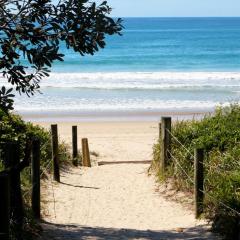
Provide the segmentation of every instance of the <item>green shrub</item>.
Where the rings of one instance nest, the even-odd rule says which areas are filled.
[[[7,115],[0,110],[0,171],[4,169],[1,155],[4,151],[4,144],[10,142],[17,142],[20,147],[20,158],[23,159],[24,155],[24,151],[29,139],[36,138],[40,139],[41,147],[41,170],[42,176],[46,176],[45,172],[50,174],[52,165],[51,162],[52,155],[51,148],[51,137],[50,133],[43,128],[23,121],[20,116],[12,114]],[[21,172],[21,184],[23,196],[25,212],[26,214],[24,219],[25,223],[24,227],[25,231],[26,229],[24,238],[28,240],[31,236],[31,232],[33,232],[38,228],[32,217],[30,207],[30,194],[29,189],[31,189],[30,174],[30,168],[28,167]],[[69,148],[67,144],[63,142],[59,143],[59,148],[60,164],[63,166],[71,163],[70,158],[71,158],[68,150]]]
[[[206,192],[204,203],[205,217],[213,222],[213,229],[220,233],[227,239],[235,239],[237,233],[239,218],[237,214],[224,206],[225,204],[240,213],[240,105],[234,104],[228,107],[221,107],[217,109],[213,115],[205,116],[202,120],[180,121],[175,122],[172,127],[172,133],[179,141],[179,142],[172,138],[172,155],[177,159],[184,171],[176,165],[173,159],[167,169],[166,176],[172,179],[176,188],[193,192],[193,185],[184,172],[185,171],[193,180],[194,172],[193,166],[194,162],[193,152],[194,154],[194,148],[204,148],[206,152],[204,171],[205,180],[204,184],[204,188]],[[161,154],[161,147],[158,142],[153,148],[153,160],[156,171],[161,180],[159,161]]]

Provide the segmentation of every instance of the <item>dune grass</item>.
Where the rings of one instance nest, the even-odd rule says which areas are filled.
[[[194,160],[193,156],[194,148],[205,148],[204,173],[204,188],[206,192],[204,203],[204,217],[208,219],[212,222],[213,230],[223,235],[225,239],[237,239],[238,229],[238,225],[240,217],[236,212],[240,212],[240,104],[234,104],[228,107],[219,107],[213,115],[205,116],[202,120],[178,121],[173,125],[172,130],[173,134],[185,147],[172,138],[172,155],[177,159],[188,176],[193,180],[194,172],[193,168]],[[174,187],[178,190],[193,192],[193,185],[184,172],[172,161],[167,168],[166,177],[172,180]],[[157,175],[160,181],[164,180],[159,171],[159,161],[161,154],[161,147],[158,141],[153,148],[154,164]],[[223,205],[226,205],[236,211],[231,210]]]

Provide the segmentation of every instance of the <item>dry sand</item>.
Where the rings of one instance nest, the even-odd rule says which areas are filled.
[[[78,125],[78,138],[79,146],[81,146],[81,138],[88,138],[90,151],[94,151],[100,155],[99,158],[100,161],[125,161],[132,160],[130,161],[146,160],[150,160],[152,157],[152,146],[156,141],[158,137],[158,123],[154,122],[96,122],[84,123],[84,122],[76,124],[77,123],[62,123],[57,122],[59,129],[59,138],[71,144],[71,129],[72,125]],[[39,124],[47,129],[50,129],[50,123],[43,122]]]
[[[45,195],[49,202],[47,212],[45,219],[47,223],[43,225],[45,230],[44,239],[118,239],[216,239],[208,231],[205,221],[196,221],[192,211],[173,201],[166,198],[162,192],[157,191],[158,187],[153,176],[148,176],[147,171],[150,165],[144,164],[123,164],[119,165],[113,165],[95,166],[91,168],[75,168],[61,173],[61,183],[59,184],[49,182]],[[86,137],[89,139],[90,149],[99,153],[99,157],[95,158],[95,161],[132,161],[147,160],[151,159],[153,143],[158,139],[158,124],[151,122],[103,122],[93,123],[82,123],[78,124],[79,143],[81,138]],[[59,123],[59,137],[69,143],[71,139],[71,127],[75,123]],[[42,123],[40,124],[48,129],[49,123]]]

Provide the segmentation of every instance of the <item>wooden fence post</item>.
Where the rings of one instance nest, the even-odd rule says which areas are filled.
[[[10,186],[9,175],[7,174],[2,174],[4,173],[0,174],[0,190],[1,194],[0,201],[0,239],[5,240],[9,240],[10,238]]]
[[[77,126],[72,126],[72,161],[73,165],[78,166],[78,147],[77,132]]]
[[[204,181],[204,168],[203,164],[204,158],[204,150],[202,149],[195,149],[194,154],[194,195],[195,213],[195,217],[198,218],[203,212],[203,205],[204,193],[203,194],[204,187],[203,189]]]
[[[10,213],[12,218],[12,222],[16,230],[17,238],[21,239],[22,235],[23,222],[24,214],[23,207],[23,203],[21,189],[20,171],[16,170],[14,170],[17,165],[19,165],[20,161],[20,148],[19,144],[14,142],[15,143],[7,143],[4,150],[5,158],[4,163],[5,161],[5,167],[13,170],[11,171],[10,176]]]
[[[161,158],[161,163],[160,161],[161,168],[161,172],[162,176],[164,176],[166,167],[169,162],[170,158],[171,146],[171,136],[170,131],[171,133],[171,117],[162,117],[161,120]]]
[[[32,210],[35,218],[40,219],[40,143],[39,139],[34,139],[32,143],[32,159],[31,172],[32,190]]]
[[[86,138],[82,139],[82,152],[83,166],[87,167],[91,167],[90,155],[89,151],[88,140],[89,139]]]
[[[237,234],[237,240],[240,240],[240,220],[238,220],[238,226],[237,230],[238,228],[238,234],[237,232],[238,236]]]
[[[161,127],[162,129],[161,123],[160,121],[159,124],[159,143],[161,140],[161,129],[162,131]]]
[[[59,159],[58,142],[58,128],[57,124],[53,124],[54,125],[51,125],[52,142],[52,156],[53,164],[54,180],[58,182],[60,182],[60,176]]]

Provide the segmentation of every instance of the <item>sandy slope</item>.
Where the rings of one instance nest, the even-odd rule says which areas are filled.
[[[121,165],[115,165],[95,166],[92,168],[77,168],[61,173],[61,184],[54,183],[52,187],[50,182],[46,194],[46,196],[49,201],[48,214],[45,219],[49,224],[44,225],[46,232],[46,239],[158,239],[213,239],[204,226],[204,222],[197,222],[194,218],[193,213],[175,202],[167,200],[160,192],[156,191],[157,187],[153,177],[148,177],[147,172],[149,165],[139,164],[125,164]],[[81,124],[79,127],[79,135],[89,138],[90,144],[90,148],[100,153],[98,160],[110,161],[119,160],[145,160],[150,158],[152,145],[158,134],[157,123],[97,123]],[[71,124],[60,124],[60,136],[68,141],[70,140],[70,129]],[[54,198],[57,202],[54,204]]]

